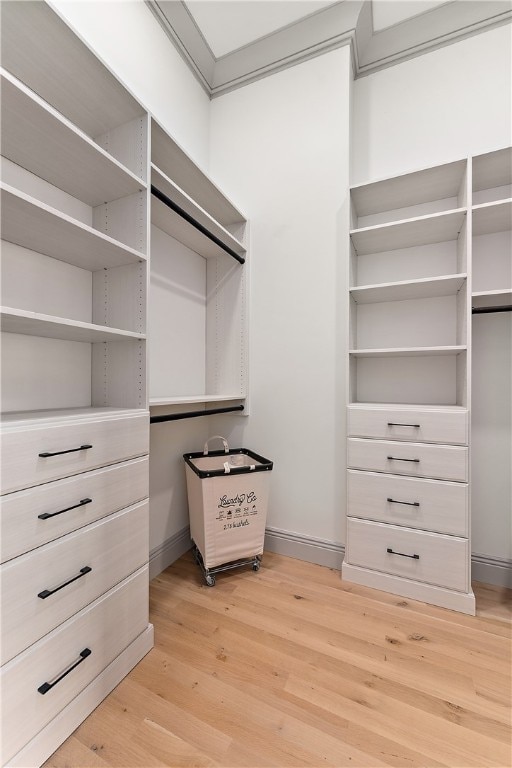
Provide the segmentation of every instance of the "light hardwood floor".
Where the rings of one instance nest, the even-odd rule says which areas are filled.
[[[242,569],[218,576],[215,588],[205,587],[189,552],[151,583],[151,620],[155,627],[156,646],[46,763],[46,768],[201,766],[245,767],[284,766],[385,766],[474,768],[511,766],[511,591],[476,584],[478,617],[470,617],[348,583],[342,584],[339,572],[266,552],[260,573]]]

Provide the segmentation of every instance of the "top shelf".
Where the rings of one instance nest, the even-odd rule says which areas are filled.
[[[1,125],[1,141],[2,155],[18,165],[92,207],[144,190],[146,184],[100,147],[90,138],[8,73],[1,71],[2,102]]]
[[[480,192],[508,186],[512,185],[512,148],[509,147],[477,156],[473,158],[473,192]]]
[[[151,123],[151,162],[180,188],[214,219],[225,228],[232,227],[240,227],[246,224],[246,218],[225,196],[209,177],[201,171],[186,153],[166,132],[153,117]]]
[[[110,71],[47,3],[28,0],[24,2],[2,2],[2,65],[11,73],[88,135],[94,138],[145,114],[144,109]]]
[[[440,166],[421,170],[392,178],[352,187],[351,194],[352,204],[354,213],[357,218],[365,217],[389,211],[388,221],[395,220],[394,211],[446,199],[459,198],[465,177],[466,161],[462,160]],[[462,199],[459,204],[463,204]]]

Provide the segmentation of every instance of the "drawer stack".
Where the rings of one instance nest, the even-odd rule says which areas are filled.
[[[2,729],[1,765],[37,765],[62,741],[56,734],[65,709],[69,733],[83,718],[72,710],[92,709],[129,669],[151,646],[151,630],[148,625],[148,412],[121,411],[46,419],[6,417],[2,433],[1,594],[1,679],[5,705]]]
[[[405,596],[472,613],[474,606],[470,582],[470,567],[468,489],[468,414],[464,408],[437,408],[354,404],[348,407],[348,485],[346,550],[343,574],[347,579]]]

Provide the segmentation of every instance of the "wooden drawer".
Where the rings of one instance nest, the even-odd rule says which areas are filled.
[[[1,513],[0,522],[1,528],[0,549],[2,562],[34,549],[147,497],[149,492],[148,457],[143,457],[61,480],[5,495],[0,499]]]
[[[348,468],[390,473],[401,475],[408,475],[466,482],[468,478],[468,455],[467,448],[463,447],[432,445],[421,443],[409,443],[351,438],[348,441]]]
[[[460,538],[362,520],[349,519],[347,527],[347,562],[354,565],[462,592],[468,591],[468,565],[469,551],[468,540]]]
[[[107,416],[52,422],[26,427],[6,426],[2,433],[1,480],[3,493],[19,490],[146,454],[149,449],[149,420],[147,412],[130,415]]]
[[[348,406],[348,435],[357,437],[419,442],[425,442],[467,445],[468,441],[468,411],[463,409],[410,409],[390,407],[376,407]]]
[[[347,514],[352,517],[362,518],[436,532],[455,535],[464,537],[468,535],[468,485],[461,483],[403,477],[394,475],[348,470],[348,503]]]
[[[1,679],[3,701],[8,705],[3,707],[3,723],[1,753],[1,765],[5,764],[37,733],[48,723],[148,626],[148,568],[144,567],[2,668]],[[37,690],[46,683],[56,683],[43,695]],[[91,653],[82,658],[80,654],[88,649]],[[68,674],[56,682],[68,670]],[[82,662],[71,669],[78,661]]]
[[[2,629],[1,664],[5,663],[146,563],[148,558],[148,502],[144,501],[48,544],[1,566],[1,619]],[[92,570],[81,573],[86,568]]]

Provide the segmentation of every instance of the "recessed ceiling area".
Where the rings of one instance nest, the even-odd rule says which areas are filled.
[[[231,52],[332,4],[334,0],[188,0],[185,4],[215,57],[219,58]]]
[[[475,34],[509,22],[512,17],[512,0],[336,0],[186,0],[146,0],[147,5],[188,64],[208,95],[212,98],[310,58],[349,45],[354,75],[358,78]]]
[[[185,0],[185,5],[214,56],[217,59],[263,37],[309,16],[331,5],[339,4],[339,0],[269,0]],[[450,0],[372,0],[373,31],[387,28],[408,19],[419,15]],[[355,0],[344,0],[344,4],[352,4]],[[166,0],[159,5],[165,6]]]

